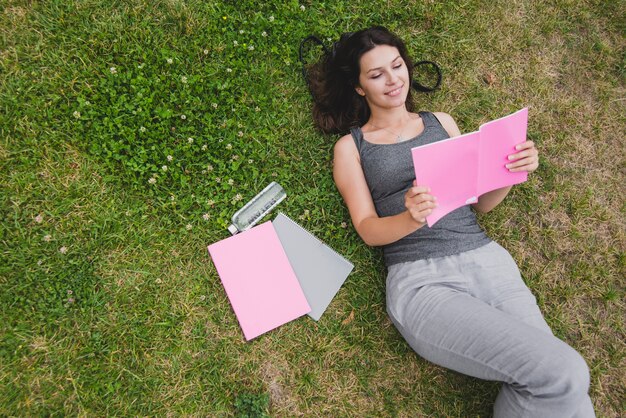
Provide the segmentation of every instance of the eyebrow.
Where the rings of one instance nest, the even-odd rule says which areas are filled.
[[[377,68],[373,68],[367,71],[366,73],[368,73],[372,71],[382,70],[381,69],[383,68],[381,67],[375,67]],[[392,60],[392,64],[393,63],[398,60],[398,59],[402,57],[399,54],[397,57]]]

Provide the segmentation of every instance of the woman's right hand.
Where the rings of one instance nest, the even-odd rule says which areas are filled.
[[[422,224],[426,222],[426,217],[431,214],[433,209],[437,206],[435,197],[429,194],[430,190],[428,187],[417,185],[415,180],[412,186],[405,194],[405,207],[414,220]]]

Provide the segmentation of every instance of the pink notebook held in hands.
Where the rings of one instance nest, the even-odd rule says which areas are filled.
[[[511,172],[504,166],[509,162],[508,156],[516,152],[515,146],[526,141],[528,113],[529,109],[525,108],[512,114],[481,125],[478,131],[417,147],[411,149],[417,184],[430,187],[432,195],[436,197],[438,206],[427,218],[427,223],[431,227],[446,214],[462,206],[476,202],[479,196],[492,190],[507,186],[521,183],[527,180],[527,172]]]
[[[243,332],[246,340],[250,340],[264,333],[310,312],[310,307],[273,226],[271,222],[266,222],[253,228],[208,246],[208,249]]]

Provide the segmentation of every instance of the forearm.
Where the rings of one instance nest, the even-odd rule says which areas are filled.
[[[425,223],[416,221],[408,211],[404,211],[397,215],[385,217],[369,217],[362,220],[355,227],[357,231],[365,243],[371,246],[380,246],[392,243],[404,237],[425,225]]]
[[[476,211],[481,213],[485,213],[490,211],[503,201],[508,194],[511,189],[511,185],[503,188],[493,190],[482,195],[478,198],[478,202],[472,205]]]

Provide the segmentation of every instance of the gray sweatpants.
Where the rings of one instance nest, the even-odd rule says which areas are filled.
[[[507,251],[494,241],[484,246],[461,254],[393,265],[389,267],[387,281],[387,311],[392,321],[410,346],[422,357],[434,363],[464,374],[488,380],[502,381],[503,385],[494,405],[494,416],[506,418],[521,417],[595,417],[593,406],[588,395],[589,371],[584,359],[571,347],[554,336],[539,310],[534,297],[524,283],[515,262]]]

